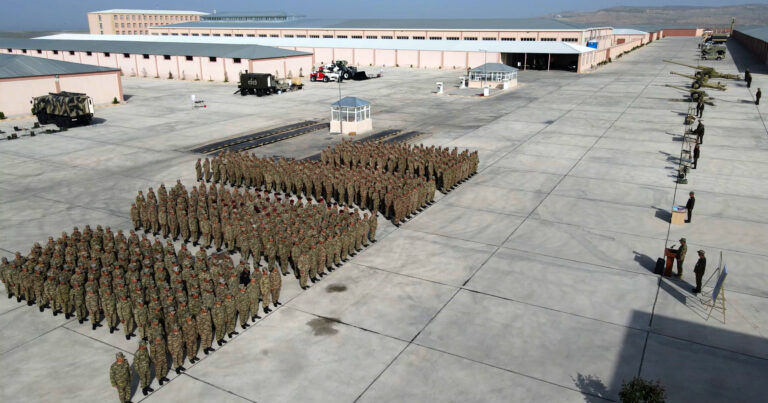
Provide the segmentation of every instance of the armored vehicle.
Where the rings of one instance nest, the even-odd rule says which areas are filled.
[[[277,85],[277,81],[273,75],[268,73],[251,73],[245,72],[240,74],[239,78],[238,89],[235,93],[239,93],[243,96],[248,94],[260,96],[265,95],[269,95],[278,91]]]
[[[703,48],[701,52],[701,60],[721,60],[726,56],[727,48],[723,45],[710,45]]]
[[[45,124],[52,123],[61,128],[67,128],[71,126],[74,121],[83,124],[89,124],[93,118],[94,112],[93,100],[85,94],[69,92],[59,92],[33,98],[31,111],[37,118],[40,124]]]

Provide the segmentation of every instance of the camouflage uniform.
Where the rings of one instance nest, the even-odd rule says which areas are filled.
[[[113,363],[110,368],[110,379],[111,385],[117,389],[120,402],[124,403],[130,401],[131,391],[131,380],[132,378],[129,364],[122,353],[117,353],[117,357],[116,362]]]
[[[173,365],[177,374],[180,374],[182,370],[186,370],[182,367],[184,356],[184,341],[181,333],[178,327],[172,328],[167,337],[168,349],[172,357]]]
[[[150,354],[154,367],[156,380],[157,379],[161,386],[164,382],[169,380],[164,376],[168,373],[167,353],[165,340],[160,336],[154,338],[152,343],[150,346]]]
[[[199,313],[196,318],[196,323],[200,337],[200,347],[203,348],[203,352],[207,355],[209,351],[213,350],[211,347],[213,336],[213,332],[210,313],[206,307],[202,307]]]
[[[146,342],[142,340],[139,344],[139,347],[134,354],[134,359],[133,366],[137,373],[142,390],[142,394],[146,396],[148,392],[155,391],[150,387],[151,381],[151,375],[150,358]]]

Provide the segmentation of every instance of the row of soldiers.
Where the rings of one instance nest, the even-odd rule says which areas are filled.
[[[221,347],[226,336],[235,337],[237,320],[243,329],[248,328],[248,320],[258,320],[260,302],[265,314],[271,311],[268,305],[280,306],[281,277],[276,267],[253,270],[244,259],[236,267],[229,254],[208,255],[203,247],[193,255],[183,244],[178,251],[169,240],[164,247],[158,238],[152,242],[145,234],[140,237],[132,230],[127,238],[121,230],[114,234],[109,227],[98,226],[94,232],[87,224],[82,233],[76,226],[70,235],[64,231],[58,239],[50,237],[44,247],[36,242],[26,257],[17,251],[12,261],[4,257],[0,266],[0,275],[9,298],[16,296],[18,301],[26,300],[29,305],[37,303],[42,313],[47,307],[56,315],[63,313],[67,319],[75,315],[80,323],[90,320],[94,330],[101,325],[102,315],[112,334],[121,325],[128,340],[138,330],[143,342],[138,350],[146,349],[145,341],[149,342],[156,377],[162,386],[168,370],[167,352],[177,373],[183,371],[184,355],[195,363],[199,349],[209,354],[214,338]],[[148,360],[146,365],[136,365],[144,394],[151,392]]]
[[[322,149],[321,160],[323,164],[339,167],[360,168],[372,170],[380,169],[390,173],[406,176],[416,176],[435,181],[438,187],[442,192],[446,193],[457,184],[477,172],[479,161],[478,151],[470,152],[466,150],[459,152],[456,147],[452,149],[432,146],[414,145],[399,142],[395,143],[343,141],[339,144]]]
[[[132,207],[131,216],[135,227],[167,237],[181,232],[184,241],[201,242],[201,248],[215,247],[220,252],[224,246],[231,255],[239,251],[242,260],[248,261],[252,256],[254,266],[259,266],[263,258],[269,268],[279,266],[281,273],[287,275],[290,269],[299,281],[302,288],[306,288],[308,279],[314,282],[348,257],[375,240],[377,225],[376,217],[345,206],[311,201],[302,197],[294,198],[281,197],[262,191],[231,189],[212,184],[207,192],[206,185],[202,183],[188,194],[182,185],[177,184],[178,189],[165,196],[167,204],[179,206],[181,212],[189,210],[187,222],[196,222],[198,216],[200,232],[189,229],[167,229],[167,221],[160,225],[156,212],[163,203],[150,187],[146,199],[140,190],[134,205],[142,205],[141,209]],[[175,220],[174,225],[180,226]]]
[[[347,206],[355,205],[373,212],[380,212],[387,218],[398,224],[414,213],[433,201],[436,188],[434,181],[415,174],[404,175],[388,172],[383,169],[366,169],[343,167],[335,167],[318,162],[263,158],[244,152],[232,152],[228,151],[215,156],[211,164],[197,163],[203,168],[197,169],[198,178],[231,185],[237,187],[243,186],[264,189],[269,192],[287,193],[331,201]],[[212,166],[211,172],[203,169],[206,165]]]

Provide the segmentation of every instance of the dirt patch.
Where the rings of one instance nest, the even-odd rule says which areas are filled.
[[[328,336],[337,334],[338,330],[333,327],[338,323],[330,319],[322,318],[315,318],[307,322],[307,325],[311,327],[313,331],[314,336]]]

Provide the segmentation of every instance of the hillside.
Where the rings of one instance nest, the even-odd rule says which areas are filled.
[[[731,17],[736,17],[736,26],[753,25],[768,25],[768,4],[746,4],[719,7],[677,6],[651,7],[631,7],[625,6],[608,8],[595,11],[567,11],[555,14],[549,14],[544,17],[560,19],[566,21],[605,26],[654,25],[670,26],[691,25],[703,27],[715,27],[730,26]]]

